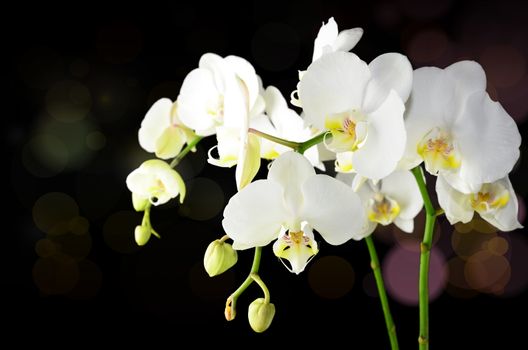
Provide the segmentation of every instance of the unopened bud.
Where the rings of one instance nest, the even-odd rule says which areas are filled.
[[[209,244],[205,253],[204,258],[204,266],[206,271],[210,277],[218,275],[224,272],[233,266],[237,261],[237,252],[233,249],[231,245],[221,240],[215,240]]]
[[[251,303],[248,310],[248,316],[250,325],[253,330],[258,333],[261,333],[268,329],[272,322],[273,318],[275,314],[275,307],[273,303],[266,302],[264,298],[258,298]]]
[[[138,225],[135,229],[135,239],[136,243],[140,246],[142,246],[146,244],[150,238],[151,234],[152,233],[150,228],[145,226],[143,226]]]

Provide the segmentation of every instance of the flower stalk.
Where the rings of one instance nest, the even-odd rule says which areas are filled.
[[[399,348],[397,337],[396,328],[392,317],[386,292],[383,279],[380,265],[376,250],[372,236],[369,236],[364,239],[367,245],[371,260],[371,267],[373,271],[377,287],[384,316],[388,334],[392,350],[398,350]]]
[[[418,342],[420,350],[429,350],[429,277],[430,251],[432,246],[434,229],[437,212],[434,207],[431,200],[426,187],[424,174],[421,167],[417,166],[411,170],[420,189],[426,213],[426,219],[423,239],[420,248],[419,286],[419,335]]]

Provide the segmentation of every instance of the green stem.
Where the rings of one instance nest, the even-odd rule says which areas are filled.
[[[284,139],[277,137],[271,135],[255,129],[250,128],[249,132],[266,139],[293,149],[293,150],[302,154],[307,150],[313,146],[323,142],[324,139],[328,132],[324,132],[306,141],[302,142],[295,142]]]
[[[256,247],[255,250],[253,261],[250,273],[245,280],[236,291],[229,296],[226,302],[225,314],[226,320],[230,321],[234,319],[236,315],[236,304],[239,296],[251,285],[254,280],[254,275],[258,275],[258,271],[260,266],[262,247]]]
[[[324,132],[300,144],[300,146],[295,150],[301,154],[304,154],[304,152],[313,146],[314,146],[324,141],[325,137],[327,137],[327,135],[332,135],[328,132]]]
[[[254,273],[251,273],[250,276],[260,287],[262,290],[264,294],[265,303],[269,303],[270,301],[270,295],[269,291],[267,287],[258,274]]]
[[[196,147],[195,146],[204,138],[201,136],[195,136],[195,138],[189,142],[185,148],[174,158],[170,164],[171,167],[173,168],[178,165],[183,158],[192,150]]]
[[[388,299],[385,288],[379,261],[374,243],[371,235],[365,238],[369,252],[371,260],[371,267],[373,271],[379,295],[387,329],[388,334],[392,350],[399,350],[396,329],[390,310]]]
[[[412,171],[420,190],[423,199],[426,212],[426,219],[423,240],[420,247],[421,254],[420,255],[419,282],[419,336],[418,341],[420,350],[429,350],[429,288],[428,290],[429,278],[430,250],[432,246],[434,229],[437,212],[434,208],[427,190],[423,171],[421,167],[417,165]]]

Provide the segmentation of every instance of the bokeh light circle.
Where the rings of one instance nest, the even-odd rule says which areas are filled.
[[[68,232],[69,228],[69,221],[79,216],[79,209],[74,199],[65,193],[55,192],[51,192],[40,197],[34,204],[32,212],[34,221],[37,227],[42,231],[51,235],[59,235]]]
[[[53,85],[46,95],[46,107],[49,114],[60,122],[74,122],[83,119],[89,112],[91,107],[92,101],[90,92],[86,86],[74,80],[64,80]]]

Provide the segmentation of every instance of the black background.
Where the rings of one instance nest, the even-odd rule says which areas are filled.
[[[366,33],[354,51],[367,62],[382,53],[394,51],[408,54],[415,67],[431,64],[443,67],[462,58],[476,58],[488,44],[514,44],[527,57],[527,26],[522,2],[440,1],[353,1],[341,2],[269,1],[259,0],[237,6],[222,2],[211,4],[195,2],[146,3],[113,5],[93,3],[21,5],[3,12],[8,19],[2,25],[4,56],[8,58],[4,123],[4,143],[9,152],[5,165],[9,191],[3,202],[13,211],[4,216],[1,249],[0,310],[2,339],[16,338],[18,342],[34,341],[61,346],[76,346],[93,342],[128,346],[144,340],[176,347],[188,339],[198,345],[215,341],[224,346],[255,344],[295,345],[323,341],[334,347],[384,349],[389,347],[377,298],[366,296],[360,284],[369,269],[367,249],[361,241],[336,248],[322,243],[320,255],[343,255],[355,269],[356,281],[350,293],[336,300],[321,298],[310,289],[307,272],[297,277],[287,272],[273,256],[270,248],[264,249],[261,275],[270,288],[278,312],[270,329],[262,335],[252,334],[245,316],[247,304],[258,296],[256,287],[249,289],[239,302],[238,318],[229,324],[223,318],[224,300],[245,277],[251,263],[251,252],[242,252],[234,270],[225,276],[209,279],[200,267],[203,252],[210,241],[221,236],[221,212],[209,220],[192,220],[174,205],[154,210],[153,224],[164,237],[126,255],[110,249],[102,232],[107,218],[119,211],[131,211],[131,203],[123,178],[146,157],[137,144],[137,130],[146,110],[159,97],[177,98],[180,83],[205,52],[240,55],[252,62],[266,85],[276,85],[287,97],[297,82],[297,70],[306,68],[311,60],[314,39],[322,22],[334,15],[341,29],[362,26]],[[62,58],[56,79],[68,78],[68,67],[79,60],[90,68],[78,79],[91,89],[93,103],[89,117],[106,137],[106,145],[80,166],[43,179],[26,172],[21,161],[26,143],[45,117],[46,90],[27,83],[28,74],[44,79],[37,57],[31,64],[36,68],[27,73],[28,55],[44,47]],[[32,203],[47,192],[65,192],[76,198],[90,192],[89,200],[79,200],[82,215],[89,219],[92,245],[88,258],[98,266],[102,279],[96,296],[80,300],[66,296],[50,296],[40,292],[32,279],[32,269],[38,258],[34,246],[45,235],[32,225]],[[432,349],[490,349],[523,348],[525,334],[526,292],[508,299],[485,295],[459,299],[445,293],[431,305]],[[224,204],[235,191],[233,169],[223,169],[204,164],[207,151],[215,142],[207,139],[182,165],[192,196],[207,201],[198,188],[193,190],[191,177],[213,178],[224,192]],[[413,348],[418,335],[418,308],[391,302],[403,350]],[[435,50],[435,43],[413,58],[411,40],[419,31],[442,30],[454,48],[449,54],[428,57],[427,52]],[[526,118],[526,103],[513,101],[508,91],[490,87],[508,110],[522,111],[513,117]],[[528,193],[524,181],[527,169],[521,160],[511,177],[515,188],[523,197]],[[133,226],[124,226],[120,237],[131,239]],[[390,246],[380,242],[381,257]],[[100,103],[109,94],[110,106]],[[527,125],[519,123],[523,135]]]

